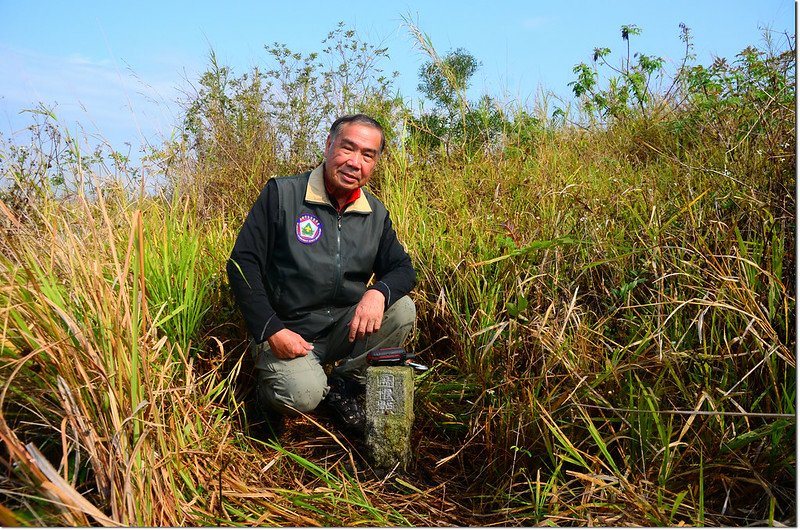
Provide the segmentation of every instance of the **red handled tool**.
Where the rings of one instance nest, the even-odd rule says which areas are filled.
[[[382,348],[369,352],[366,359],[369,366],[409,366],[421,370],[428,370],[427,366],[414,362],[414,354],[407,352],[401,347],[393,347],[391,348]]]

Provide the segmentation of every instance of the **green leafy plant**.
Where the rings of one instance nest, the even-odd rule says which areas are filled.
[[[607,47],[595,47],[592,57],[592,66],[582,62],[572,69],[577,76],[576,80],[569,83],[575,96],[579,98],[582,110],[592,119],[603,122],[624,119],[634,115],[645,116],[663,98],[669,98],[669,91],[665,94],[659,93],[656,81],[664,75],[664,59],[660,57],[636,52],[631,57],[631,38],[641,34],[641,29],[635,25],[624,25],[620,27],[621,36],[626,46],[626,52],[616,65],[608,60],[613,50]],[[689,30],[681,24],[681,37],[687,45],[687,57],[689,53]]]
[[[472,78],[480,66],[480,62],[464,48],[456,48],[441,58],[428,36],[406,18],[406,23],[420,48],[431,58],[420,67],[418,90],[435,106],[429,113],[422,109],[419,116],[410,118],[412,142],[427,153],[434,153],[441,147],[448,156],[460,150],[469,156],[492,146],[512,124],[499,103],[486,94],[473,103],[466,96]]]
[[[401,114],[401,100],[392,91],[396,74],[385,76],[381,65],[389,59],[387,49],[362,41],[356,32],[340,23],[322,42],[325,46],[321,52],[300,53],[279,42],[265,46],[268,62],[238,76],[227,66],[220,65],[214,51],[209,52],[209,69],[201,75],[195,90],[186,96],[182,138],[164,149],[169,160],[179,160],[191,166],[191,170],[169,171],[172,186],[180,195],[193,193],[201,211],[220,207],[239,216],[245,215],[250,203],[241,198],[255,196],[270,176],[304,171],[319,161],[329,126],[339,115],[358,112],[369,112],[385,127],[388,141],[393,140],[396,121]]]

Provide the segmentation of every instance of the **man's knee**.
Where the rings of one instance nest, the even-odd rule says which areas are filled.
[[[305,358],[299,358],[288,361],[276,361],[272,363],[268,370],[259,370],[258,385],[258,395],[262,405],[288,415],[293,415],[309,412],[317,408],[328,392],[327,377],[320,365]]]
[[[406,295],[393,304],[387,311],[385,315],[385,321],[384,325],[388,325],[398,328],[405,328],[410,330],[413,326],[416,319],[416,308],[412,299]]]

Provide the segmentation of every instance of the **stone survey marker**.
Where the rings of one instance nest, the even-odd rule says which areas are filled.
[[[375,469],[390,471],[397,466],[401,469],[406,469],[411,460],[410,436],[414,417],[413,411],[414,383],[413,368],[405,366],[372,366],[367,368],[366,403],[366,442],[368,454]]]

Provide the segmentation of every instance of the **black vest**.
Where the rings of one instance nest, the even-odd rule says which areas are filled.
[[[280,210],[280,218],[272,258],[267,268],[266,287],[271,303],[286,327],[298,333],[307,340],[314,340],[361,299],[372,273],[387,213],[386,208],[373,196],[361,188],[362,197],[339,215],[325,194],[321,166],[311,172],[294,176],[276,178]]]

